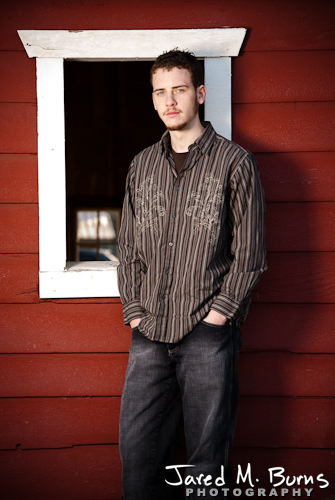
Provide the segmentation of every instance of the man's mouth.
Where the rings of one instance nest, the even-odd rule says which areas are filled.
[[[175,116],[179,114],[179,111],[175,110],[171,110],[173,111],[169,111],[165,113],[165,115],[171,117]]]

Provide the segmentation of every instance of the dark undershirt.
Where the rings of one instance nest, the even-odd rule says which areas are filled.
[[[172,154],[175,164],[178,175],[179,173],[183,167],[187,157],[188,153],[188,152],[179,153],[175,152],[171,147]]]

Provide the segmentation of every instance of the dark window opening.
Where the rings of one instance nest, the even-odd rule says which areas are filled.
[[[132,158],[143,149],[158,141],[166,129],[153,108],[149,73],[152,62],[86,62],[64,61],[66,157],[67,261],[86,260],[114,260],[117,256],[117,235],[127,172]],[[108,226],[103,229],[104,224]]]

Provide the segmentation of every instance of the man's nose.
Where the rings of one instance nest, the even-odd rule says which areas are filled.
[[[168,92],[166,96],[166,105],[168,106],[172,106],[176,104],[176,100],[174,95],[173,92]]]

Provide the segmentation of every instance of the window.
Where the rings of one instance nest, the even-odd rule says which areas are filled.
[[[99,210],[76,210],[75,249],[76,261],[111,261],[118,262],[118,235],[120,226],[121,210]]]
[[[37,75],[38,133],[39,193],[40,227],[40,298],[100,297],[114,297],[118,295],[116,272],[117,263],[110,261],[102,261],[66,262],[66,211],[64,97],[64,60],[89,61],[109,61],[154,60],[160,53],[175,47],[186,48],[194,52],[197,57],[204,59],[206,94],[205,119],[211,121],[217,131],[228,138],[231,138],[231,57],[238,55],[246,30],[242,28],[222,29],[86,31],[66,31],[22,30],[18,32],[29,57],[36,57]]]

